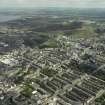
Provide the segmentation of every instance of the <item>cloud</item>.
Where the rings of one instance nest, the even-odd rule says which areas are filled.
[[[5,6],[3,7],[10,6],[27,6],[25,7],[29,6],[33,6],[37,7],[38,6],[42,7],[45,6],[46,7],[50,6],[61,7],[59,6],[63,7],[61,6],[74,7],[105,7],[105,0],[0,0],[0,6]]]

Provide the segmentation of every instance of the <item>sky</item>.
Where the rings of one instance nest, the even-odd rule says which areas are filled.
[[[0,6],[1,8],[16,7],[20,7],[18,8],[23,7],[28,7],[26,8],[31,7],[70,7],[74,8],[72,7],[77,8],[105,8],[105,0],[0,0]]]

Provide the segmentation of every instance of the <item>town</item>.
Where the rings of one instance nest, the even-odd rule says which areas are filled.
[[[20,19],[15,20],[1,23],[0,28],[0,105],[104,105],[105,101],[105,94],[105,36],[104,29],[100,29],[102,25],[101,21],[85,20],[84,18],[83,22],[80,18],[78,21],[71,19],[71,16],[52,16],[48,15],[43,16],[39,15],[37,16],[27,17]],[[38,20],[40,21],[40,25],[37,26]],[[44,20],[49,19],[46,21]],[[95,27],[95,29],[92,28]]]

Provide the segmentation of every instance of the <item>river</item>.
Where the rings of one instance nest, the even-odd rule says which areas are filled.
[[[21,17],[22,16],[14,15],[10,15],[0,14],[0,22],[5,22],[13,20],[15,20]]]

